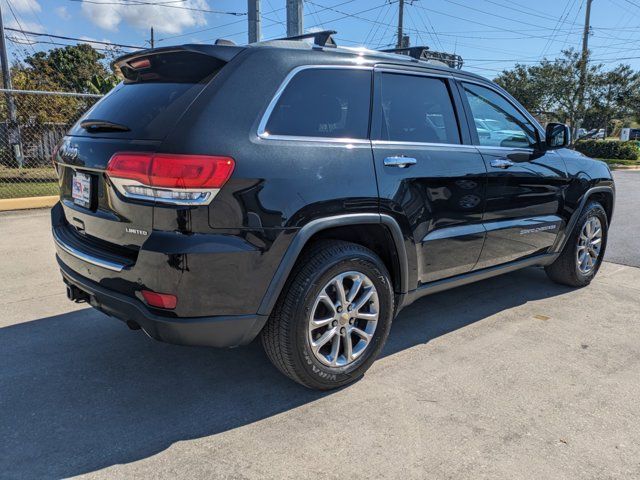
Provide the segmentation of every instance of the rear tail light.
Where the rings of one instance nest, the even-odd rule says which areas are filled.
[[[142,290],[141,293],[144,299],[147,304],[153,307],[165,309],[175,309],[177,302],[177,296],[170,294],[159,293],[148,290]]]
[[[218,156],[159,154],[147,153],[125,153],[115,153],[108,163],[106,173],[120,193],[126,197],[172,204],[187,205],[208,204],[215,196],[232,174],[235,164],[233,158]]]

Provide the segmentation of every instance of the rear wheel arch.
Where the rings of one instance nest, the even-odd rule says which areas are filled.
[[[257,313],[269,316],[289,276],[301,255],[316,242],[329,239],[346,241],[364,246],[380,257],[390,273],[396,293],[406,293],[408,289],[408,274],[409,269],[406,249],[402,232],[394,217],[372,213],[341,215],[317,219],[310,222],[301,228],[294,238],[283,258],[264,296]]]

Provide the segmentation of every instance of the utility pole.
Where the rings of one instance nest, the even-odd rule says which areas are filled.
[[[403,48],[404,44],[403,26],[404,8],[404,0],[399,0],[398,13],[397,37],[396,48]]]
[[[248,39],[249,43],[259,42],[261,38],[261,21],[260,0],[247,0],[248,22]]]
[[[23,160],[20,133],[17,120],[16,108],[13,96],[8,90],[5,94],[7,103],[7,107],[9,115],[9,121],[7,126],[8,138],[8,143],[11,147],[12,154],[19,167],[23,168]],[[5,38],[5,34],[1,6],[0,9],[0,59],[3,82],[3,88],[11,91],[12,87],[11,77]]]
[[[579,128],[583,120],[584,114],[584,100],[587,81],[587,72],[589,51],[588,48],[588,41],[590,33],[590,22],[591,8],[593,0],[587,0],[585,16],[585,21],[583,33],[582,50],[580,62],[580,72],[578,98],[578,117],[576,122],[575,131],[576,137]]]
[[[150,29],[150,47],[153,48],[154,48],[155,44],[154,33],[154,29],[152,26]]]
[[[408,48],[410,45],[410,39],[409,35],[404,34],[403,29],[404,10],[405,4],[405,0],[398,0],[399,4],[398,11],[398,16],[397,37],[396,48]],[[408,2],[412,5],[412,0]]]
[[[286,0],[287,16],[287,36],[289,37],[303,34],[303,0]]]

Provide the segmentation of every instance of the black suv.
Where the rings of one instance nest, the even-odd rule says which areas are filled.
[[[338,47],[289,39],[248,45],[188,45],[142,51],[118,59],[114,64],[124,80],[72,128],[54,155],[60,185],[60,201],[51,212],[58,260],[70,300],[86,302],[159,340],[177,344],[225,347],[247,344],[259,335],[269,358],[285,375],[310,388],[329,389],[350,383],[364,374],[384,346],[393,319],[401,309],[422,296],[528,266],[544,266],[552,280],[576,287],[588,285],[598,270],[604,253],[614,202],[614,185],[608,166],[567,148],[570,138],[566,125],[550,124],[546,130],[507,93],[483,77],[398,54]]]

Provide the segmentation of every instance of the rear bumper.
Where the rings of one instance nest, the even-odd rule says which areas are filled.
[[[247,344],[255,338],[267,320],[266,316],[256,315],[217,316],[184,318],[178,317],[164,317],[153,313],[140,301],[117,292],[105,288],[77,274],[67,266],[57,256],[64,282],[69,286],[73,286],[88,296],[87,301],[95,308],[126,323],[133,322],[141,327],[148,335],[157,340],[173,344],[199,346],[228,347]]]
[[[251,316],[257,314],[269,314],[259,309],[272,278],[294,233],[268,230],[262,232],[253,231],[212,230],[208,233],[186,233],[151,230],[139,247],[126,244],[126,239],[119,243],[101,241],[101,230],[95,230],[96,235],[81,233],[66,220],[77,213],[71,208],[65,213],[60,202],[52,210],[52,232],[57,254],[69,271],[103,288],[131,299],[141,300],[140,290],[144,289],[156,292],[166,292],[178,296],[179,302],[172,312],[161,311],[148,307],[151,313],[165,317],[189,318]],[[129,222],[124,220],[100,228],[123,232]],[[90,215],[86,214],[82,219],[89,230],[94,226]]]

